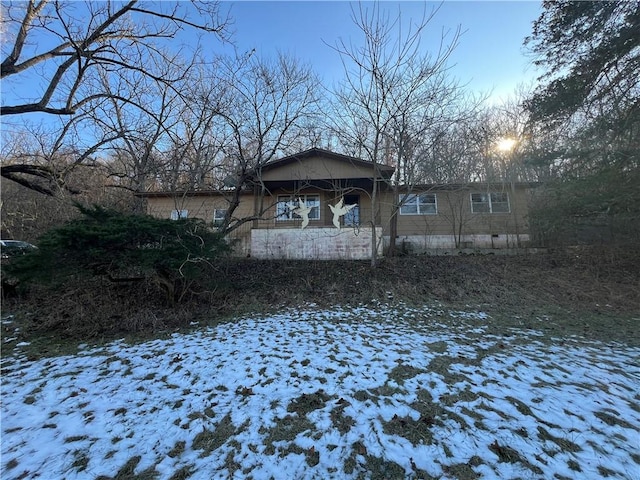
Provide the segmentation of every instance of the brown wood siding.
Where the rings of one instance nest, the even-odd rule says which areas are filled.
[[[334,179],[337,181],[344,179],[369,178],[373,178],[373,168],[348,162],[317,156],[318,157],[306,158],[298,162],[295,161],[271,170],[268,169],[263,172],[261,178],[264,182],[285,181],[295,182],[317,180],[329,180]]]
[[[487,190],[480,190],[466,189],[453,191],[441,190],[442,189],[424,192],[436,195],[437,209],[437,214],[398,214],[398,236],[411,235],[454,235],[454,224],[456,228],[455,233],[458,234],[458,227],[462,225],[462,234],[528,233],[528,227],[526,219],[528,210],[526,189],[520,187],[516,189],[515,196],[508,186],[506,190],[491,189],[490,192],[506,191],[509,195],[510,213],[471,213],[471,193],[487,193]],[[392,210],[393,194],[387,192],[382,199],[382,209],[385,214],[384,225],[388,224]],[[421,193],[415,190],[411,193]]]
[[[398,215],[398,236],[415,235],[453,235],[455,220],[456,227],[462,223],[461,235],[474,234],[528,233],[527,218],[528,208],[527,204],[528,194],[526,188],[518,187],[514,194],[508,185],[505,190],[491,188],[491,192],[506,191],[509,195],[511,213],[471,213],[471,193],[486,193],[487,189],[462,189],[450,191],[441,189],[426,192],[436,195],[437,215]],[[334,204],[341,198],[336,192],[310,188],[296,190],[278,189],[265,196],[262,204],[266,211],[264,219],[248,223],[242,230],[247,231],[251,228],[269,229],[276,228],[290,228],[300,226],[301,220],[279,221],[275,220],[277,199],[279,195],[320,195],[320,220],[310,220],[308,228],[321,227],[331,227],[333,217],[328,204]],[[188,210],[190,218],[200,218],[212,223],[214,210],[228,208],[228,204],[224,197],[216,195],[211,196],[153,197],[148,198],[148,213],[159,218],[170,218],[172,210]],[[392,192],[379,192],[380,210],[376,224],[381,225],[388,235],[391,213],[396,200]],[[344,190],[343,194],[359,196],[360,228],[370,226],[371,216],[371,200],[368,192],[355,190]],[[254,215],[256,207],[260,202],[250,194],[245,194],[234,214],[237,219]]]
[[[158,218],[170,218],[172,210],[188,210],[188,218],[199,218],[209,222],[213,222],[214,209],[228,209],[228,202],[223,196],[214,195],[208,196],[151,197],[147,199],[147,213]],[[241,218],[253,215],[254,207],[253,196],[249,195],[244,195],[241,199],[240,204],[234,213],[234,217]]]

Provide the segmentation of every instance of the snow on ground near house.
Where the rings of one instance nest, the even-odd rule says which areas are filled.
[[[2,396],[2,478],[93,479],[138,474],[148,478],[189,478],[320,479],[339,478],[569,478],[640,478],[640,349],[583,341],[577,338],[550,340],[534,329],[512,330],[496,335],[487,333],[490,320],[485,314],[383,307],[375,308],[293,311],[264,318],[244,318],[231,323],[134,345],[119,341],[100,348],[83,348],[75,355],[30,361],[20,354],[3,359]]]

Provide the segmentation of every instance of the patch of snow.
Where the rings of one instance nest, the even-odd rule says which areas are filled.
[[[479,457],[483,461],[471,468],[484,478],[533,478],[558,476],[601,479],[601,465],[614,472],[610,478],[629,478],[638,467],[631,455],[640,441],[637,393],[640,382],[640,349],[571,340],[551,345],[541,342],[538,331],[510,329],[507,337],[484,335],[484,328],[463,323],[490,319],[481,312],[450,312],[381,306],[292,311],[266,317],[246,317],[230,323],[131,346],[120,340],[101,347],[84,347],[78,354],[31,361],[22,356],[3,359],[2,396],[2,478],[54,478],[93,479],[101,475],[112,477],[134,456],[140,456],[135,473],[153,468],[160,479],[168,479],[183,467],[192,470],[194,478],[229,478],[241,475],[256,478],[355,478],[367,469],[367,458],[376,457],[399,466],[410,477],[416,467],[433,476],[446,476],[447,468]],[[325,396],[305,414],[290,408],[302,395],[313,396],[320,392]],[[413,421],[421,439],[390,432],[389,425],[399,421]],[[519,459],[504,462],[490,447],[494,443],[512,449]],[[216,442],[209,452],[194,440],[209,431]],[[459,321],[452,327],[434,322],[434,318],[447,314]],[[433,424],[423,424],[420,409],[434,408]],[[337,414],[352,421],[347,429],[335,422]],[[355,459],[354,470],[345,471],[345,460]],[[309,463],[308,452],[318,454],[319,463]],[[303,430],[287,431],[298,423]]]

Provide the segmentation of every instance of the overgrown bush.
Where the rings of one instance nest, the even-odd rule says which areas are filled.
[[[212,262],[229,250],[222,236],[198,219],[167,220],[144,215],[125,214],[97,206],[89,208],[78,206],[83,217],[47,232],[38,240],[38,250],[20,258],[7,267],[7,272],[27,284],[31,282],[52,284],[60,284],[70,279],[104,277],[113,282],[132,282],[152,279],[161,287],[171,302],[179,301],[188,293]]]
[[[568,178],[545,185],[534,192],[529,214],[529,222],[534,243],[539,246],[556,247],[579,245],[622,247],[637,247],[640,243],[640,190],[637,186],[640,182],[640,171],[612,168],[601,168],[595,173],[577,178]]]

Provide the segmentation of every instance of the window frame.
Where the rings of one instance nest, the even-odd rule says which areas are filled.
[[[214,208],[212,222],[213,220],[213,225],[216,229],[222,226],[222,221],[223,223],[226,216],[228,209],[226,209]],[[222,212],[222,217],[220,218],[215,217],[218,213],[218,212]]]
[[[424,192],[420,193],[414,193],[400,194],[399,205],[400,203],[399,214],[408,216],[413,215],[438,215],[438,202],[436,193],[428,192]],[[433,202],[424,203],[419,200],[421,196],[429,196],[433,198]],[[433,211],[421,211],[421,205],[433,206]],[[409,205],[414,206],[416,211],[412,212],[403,211],[402,210]],[[415,202],[406,202],[407,197],[414,197]]]
[[[506,214],[511,213],[509,192],[493,192],[490,194],[491,208],[491,213],[502,213]],[[495,210],[494,204],[506,204],[506,210],[496,211]],[[501,195],[505,197],[507,201],[497,201],[494,199],[494,195]]]
[[[312,209],[309,215],[309,222],[321,220],[321,203],[319,194],[302,194],[300,195],[278,195],[276,205],[276,222],[292,222],[303,218],[293,213],[293,211],[296,207],[290,209],[290,205],[293,203],[297,204],[298,199],[302,199],[308,207],[311,207]],[[317,199],[317,203],[310,206],[308,202],[309,198]],[[284,206],[284,211],[281,211],[282,206]]]
[[[174,221],[176,221],[182,219],[187,219],[188,217],[188,209],[173,209],[170,214],[170,219]]]
[[[511,212],[510,199],[509,192],[501,191],[503,192],[471,192],[470,197],[471,213],[478,214],[510,214]],[[474,201],[474,195],[481,195],[487,198],[487,202],[480,202]],[[506,210],[495,211],[494,204],[499,205],[506,204]],[[476,209],[478,205],[487,205],[488,209],[483,211],[477,211]],[[504,197],[507,201],[498,201],[493,197],[499,195]]]

